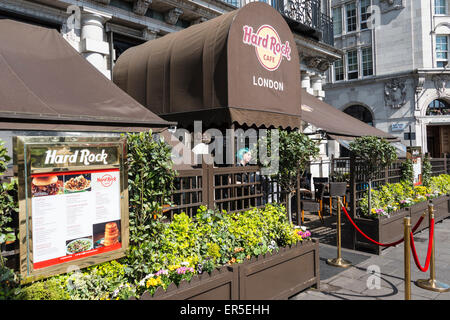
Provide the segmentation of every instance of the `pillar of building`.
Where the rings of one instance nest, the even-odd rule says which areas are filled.
[[[302,70],[301,73],[301,88],[305,89],[309,94],[314,94],[313,90],[311,87],[311,77],[312,73],[311,72],[306,70]]]
[[[311,77],[311,85],[313,92],[314,96],[315,96],[322,101],[325,96],[325,92],[322,89],[323,76],[317,73],[312,76]]]
[[[106,41],[106,35],[104,27],[105,22],[111,18],[111,16],[91,9],[83,8],[81,22],[81,33],[80,50],[83,56],[103,74],[109,79],[111,79],[111,70],[108,69],[107,57],[110,53],[109,43]]]

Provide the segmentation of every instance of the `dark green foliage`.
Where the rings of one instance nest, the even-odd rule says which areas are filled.
[[[370,181],[374,178],[374,174],[381,168],[385,168],[398,158],[395,149],[387,140],[373,136],[368,136],[364,137],[359,137],[350,143],[350,150],[356,157],[365,160],[365,166],[363,166],[363,171]]]
[[[432,166],[428,154],[426,154],[423,160],[422,169],[422,181],[424,186],[429,186],[431,181],[432,171]]]
[[[128,149],[128,180],[129,200],[130,222],[130,243],[133,245],[138,245],[152,237],[152,229],[155,216],[160,218],[161,212],[161,206],[169,201],[169,195],[173,188],[173,182],[176,175],[176,171],[172,169],[171,152],[171,148],[162,140],[155,140],[151,131],[147,133],[132,133],[127,135]]]
[[[18,299],[27,300],[66,300],[70,298],[63,284],[60,279],[55,277],[56,278],[50,278],[44,281],[36,282],[22,289]]]
[[[413,185],[414,179],[414,175],[413,164],[411,159],[406,159],[402,164],[401,168],[401,172],[402,180],[411,185]]]
[[[291,192],[295,190],[297,183],[297,177],[302,175],[311,161],[318,157],[319,153],[319,148],[317,142],[311,139],[306,135],[298,131],[289,132],[284,130],[279,130],[279,155],[280,153],[279,167],[278,180],[285,189]]]
[[[18,212],[17,191],[17,184],[14,179],[11,183],[2,183],[0,186],[0,245],[8,241],[15,241],[15,233],[11,226],[12,218],[13,214]],[[11,160],[7,153],[7,149],[4,147],[3,142],[0,142],[0,175],[3,175],[6,170],[7,163]],[[0,255],[0,261],[3,266],[3,261]]]

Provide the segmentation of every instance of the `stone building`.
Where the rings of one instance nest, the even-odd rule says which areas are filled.
[[[325,86],[326,96],[325,100],[337,108],[399,138],[404,145],[421,146],[424,152],[429,152],[434,158],[450,152],[450,89],[447,83],[450,78],[450,69],[448,65],[448,45],[450,38],[450,15],[449,0],[331,0],[330,4],[334,25],[334,34],[335,46],[343,51],[343,56],[328,72],[328,80]],[[340,152],[337,143],[330,143],[330,148],[337,156]],[[341,148],[343,155],[346,150]]]

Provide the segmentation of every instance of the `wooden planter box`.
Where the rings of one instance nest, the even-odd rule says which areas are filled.
[[[168,287],[166,292],[160,287],[152,297],[148,292],[142,295],[140,300],[193,300],[197,299],[206,300],[261,300],[286,299],[311,286],[319,287],[320,278],[319,273],[319,242],[314,239],[298,243],[290,247],[282,248],[277,253],[262,255],[251,259],[243,263],[230,266],[225,266],[212,272],[211,275],[207,274],[197,275],[192,278],[190,282],[182,281],[178,287],[173,284]]]
[[[429,227],[428,205],[429,201],[425,201],[416,204],[408,208],[407,209],[411,218],[411,227],[414,227],[417,222],[424,212],[426,211],[427,213],[423,220],[421,224],[415,232],[419,232]],[[435,214],[437,213],[436,211]]]
[[[307,288],[314,286],[319,289],[320,276],[319,275],[319,242],[315,239],[299,243],[289,248],[282,248],[276,253],[254,258],[239,265],[239,300],[265,300],[286,299]]]
[[[359,228],[368,236],[374,240],[381,243],[391,243],[401,239],[404,231],[403,218],[409,216],[411,217],[411,228],[415,225],[424,211],[428,211],[428,201],[424,201],[407,208],[402,209],[392,214],[389,218],[385,217],[374,219],[358,217],[353,220]],[[382,247],[372,243],[364,237],[347,221],[345,221],[342,240],[344,247],[362,251],[367,251],[379,254],[388,247]],[[445,195],[429,201],[434,204],[435,210],[435,222],[438,222],[450,216],[449,195]],[[429,227],[429,218],[427,214],[421,224],[416,231],[416,233],[421,231]]]
[[[162,287],[157,289],[154,295],[152,296],[147,292],[142,295],[140,300],[235,300],[239,297],[238,278],[238,266],[226,266],[215,270],[210,274],[206,273],[194,276],[190,282],[185,281],[181,281],[178,287],[173,283],[168,287],[166,292]]]
[[[394,213],[389,217],[382,217],[378,219],[374,219],[359,217],[353,219],[356,224],[367,236],[380,243],[390,243],[398,240],[403,237],[403,218],[409,215],[408,211],[406,209],[402,209]],[[381,251],[385,248],[377,245],[368,240],[357,231],[353,227],[347,220],[345,223],[345,233],[353,235],[353,241],[345,239],[345,243],[350,243],[350,244],[354,250],[369,251],[377,254],[381,254]]]
[[[429,201],[434,205],[435,213],[435,222],[439,222],[446,218],[450,216],[450,204],[449,206],[450,196],[448,195],[444,195]]]

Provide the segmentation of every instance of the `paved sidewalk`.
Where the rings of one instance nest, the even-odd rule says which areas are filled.
[[[337,254],[336,247],[329,244],[320,243],[320,268],[321,286],[319,290],[313,288],[296,295],[290,299],[297,300],[404,300],[404,244],[385,249],[380,256],[364,252],[342,249],[343,258],[352,262],[353,266],[346,269],[329,266],[325,261],[329,258],[335,258]],[[449,218],[435,225],[436,279],[450,285],[450,220]],[[440,293],[427,290],[417,287],[414,283],[417,279],[429,279],[429,269],[425,274],[417,269],[411,254],[411,300],[450,300],[450,292]],[[424,266],[428,243],[428,229],[414,235],[415,243],[420,262]],[[374,268],[379,268],[379,287],[369,290],[370,280],[375,279],[369,270]],[[375,284],[376,280],[371,282]]]

